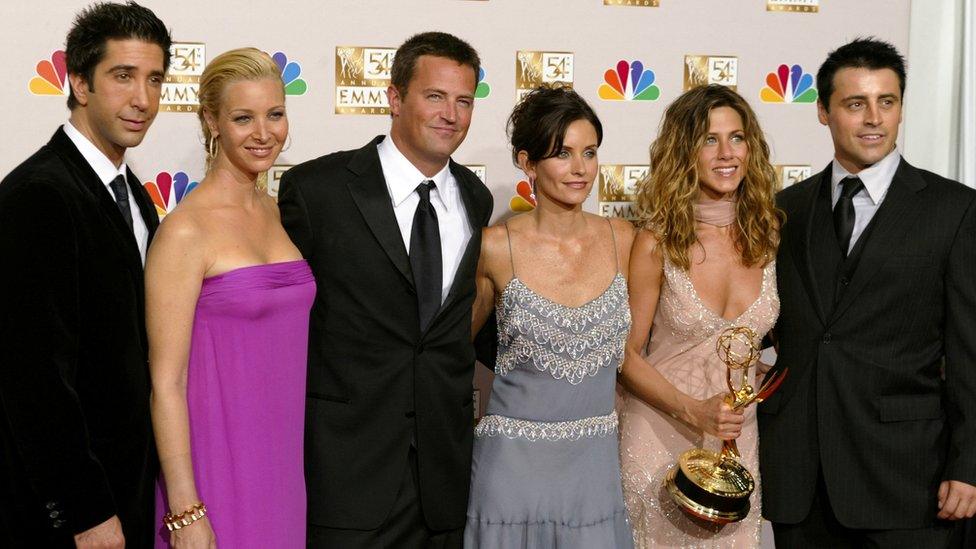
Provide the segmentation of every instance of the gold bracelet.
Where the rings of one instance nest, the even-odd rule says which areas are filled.
[[[170,513],[165,514],[162,521],[170,532],[183,528],[206,516],[207,512],[206,506],[201,502],[192,506],[181,513],[174,515]]]

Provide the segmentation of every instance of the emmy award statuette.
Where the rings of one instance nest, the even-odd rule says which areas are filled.
[[[703,448],[693,448],[684,452],[665,479],[665,486],[672,499],[686,512],[700,519],[721,524],[740,521],[747,516],[750,508],[749,498],[755,487],[754,477],[739,461],[739,453],[734,440],[725,440],[720,454]],[[729,390],[726,400],[735,411],[768,398],[778,387],[786,375],[786,368],[768,376],[757,393],[749,382],[749,369],[758,361],[761,352],[758,335],[749,327],[735,326],[722,331],[717,342],[717,353],[727,367],[726,379]],[[733,383],[733,376],[738,377],[739,387]]]

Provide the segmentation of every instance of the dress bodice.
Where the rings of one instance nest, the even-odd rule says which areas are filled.
[[[604,292],[592,300],[578,307],[568,307],[543,297],[514,276],[496,300],[499,346],[489,414],[543,421],[559,421],[608,414],[613,408],[612,396],[616,373],[622,362],[624,347],[631,321],[626,278],[618,272]]]

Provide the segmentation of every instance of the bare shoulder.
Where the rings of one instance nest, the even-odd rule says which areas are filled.
[[[659,242],[657,236],[653,231],[646,229],[636,229],[633,239],[632,252],[632,258],[640,256],[650,256],[660,261],[661,257],[661,248],[658,246]]]
[[[481,254],[483,259],[490,265],[501,258],[507,259],[509,247],[508,243],[509,241],[508,231],[504,223],[500,223],[493,226],[482,228],[482,247]]]
[[[200,212],[193,209],[182,209],[178,208],[166,216],[160,224],[154,236],[147,254],[147,272],[160,264],[187,263],[202,263],[206,253],[207,245],[205,236],[206,232],[200,218]]]
[[[633,242],[636,231],[635,226],[628,220],[620,218],[610,218],[610,223],[619,246],[626,244],[628,250]]]
[[[184,209],[178,208],[171,212],[161,221],[153,239],[154,244],[160,241],[190,242],[197,241],[203,236],[204,232],[201,220],[199,218],[199,212],[192,209]]]

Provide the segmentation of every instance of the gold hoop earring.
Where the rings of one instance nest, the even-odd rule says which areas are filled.
[[[208,155],[211,160],[214,159],[219,151],[219,144],[216,139],[216,136],[212,135],[208,141],[207,148]]]

